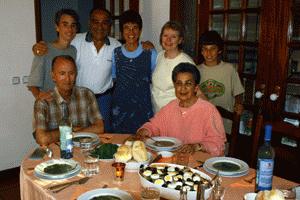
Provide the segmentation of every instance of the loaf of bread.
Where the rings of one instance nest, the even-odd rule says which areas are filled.
[[[147,160],[148,158],[147,152],[144,142],[137,140],[139,141],[134,141],[132,148],[132,155],[135,161],[136,160],[138,162],[143,162]]]
[[[117,151],[114,156],[115,157],[115,161],[117,162],[121,162],[125,163],[132,159],[132,152],[131,152],[132,150],[130,146],[126,145],[121,145],[117,150]]]
[[[257,196],[256,196],[255,200],[283,200],[285,199],[283,194],[280,190],[274,189],[275,190],[267,191],[269,190],[263,191],[258,192]]]

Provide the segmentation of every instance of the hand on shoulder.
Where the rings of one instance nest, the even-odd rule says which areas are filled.
[[[47,54],[48,50],[48,49],[47,45],[45,41],[41,41],[33,45],[32,50],[34,55],[37,56],[42,56],[46,54]]]

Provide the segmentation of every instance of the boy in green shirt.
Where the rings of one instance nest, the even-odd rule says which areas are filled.
[[[243,86],[241,83],[238,73],[232,64],[225,62],[221,60],[221,55],[223,51],[223,40],[219,34],[215,31],[211,30],[206,32],[202,34],[200,38],[201,52],[204,58],[204,62],[198,66],[200,71],[201,75],[200,89],[206,96],[210,102],[217,106],[220,106],[230,111],[235,111],[241,114],[243,110],[242,101],[242,95],[245,91]],[[224,120],[224,124],[226,133],[231,133],[231,123],[229,123]]]

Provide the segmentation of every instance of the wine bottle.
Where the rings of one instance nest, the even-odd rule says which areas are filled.
[[[271,190],[272,188],[272,181],[273,175],[274,161],[275,153],[270,143],[271,139],[272,130],[272,126],[270,125],[266,125],[265,127],[265,131],[264,144],[260,147],[258,151],[257,162],[256,183],[256,191]]]
[[[73,152],[72,133],[72,127],[69,119],[68,108],[66,103],[64,102],[61,104],[62,108],[62,117],[59,123],[60,141],[60,150],[61,158],[66,159],[72,158],[73,156]]]

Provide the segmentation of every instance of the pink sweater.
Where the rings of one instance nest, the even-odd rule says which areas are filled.
[[[226,141],[226,137],[225,133],[222,119],[219,113],[215,107],[210,103],[199,98],[195,104],[188,108],[179,107],[179,100],[177,99],[172,101],[161,109],[157,114],[141,127],[147,129],[152,136],[165,136],[174,137],[179,139],[185,144],[190,144],[201,143],[206,149],[210,154],[217,156],[224,154],[224,144]]]

